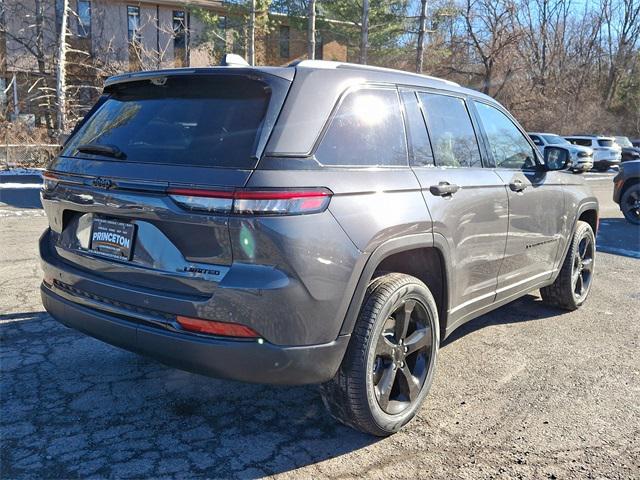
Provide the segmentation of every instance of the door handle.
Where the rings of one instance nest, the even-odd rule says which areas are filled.
[[[451,184],[447,182],[439,182],[439,184],[430,186],[429,190],[433,195],[437,196],[446,197],[450,197],[460,189],[460,186],[455,184]]]
[[[512,191],[517,192],[521,192],[526,189],[526,184],[520,180],[516,179],[509,183],[509,187]]]

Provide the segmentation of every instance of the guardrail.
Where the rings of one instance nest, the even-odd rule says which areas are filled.
[[[4,164],[5,168],[18,167],[45,167],[49,161],[53,159],[58,153],[60,149],[60,145],[56,144],[10,144],[0,144],[0,165]]]

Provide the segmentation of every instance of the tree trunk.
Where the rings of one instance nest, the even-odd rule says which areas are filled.
[[[307,53],[308,59],[315,59],[316,40],[315,39],[316,29],[315,24],[316,16],[315,14],[316,0],[309,0],[308,15],[308,23],[307,46]]]
[[[427,0],[421,0],[421,8],[419,22],[419,28],[417,48],[416,68],[416,72],[420,74],[423,72],[424,49],[426,26]]]
[[[361,34],[360,57],[360,64],[367,64],[368,42],[369,18],[369,0],[363,0],[363,5],[361,27]]]
[[[250,8],[249,29],[249,43],[248,48],[249,64],[253,66],[255,65],[255,36],[256,6],[256,0],[251,0]]]
[[[67,46],[66,42],[68,17],[68,0],[62,0],[62,15],[58,51],[56,78],[57,119],[57,127],[59,132],[65,132],[66,128],[66,52]]]

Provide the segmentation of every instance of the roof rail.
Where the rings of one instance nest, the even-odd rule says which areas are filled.
[[[461,87],[458,83],[448,80],[436,77],[383,67],[350,63],[346,62],[341,62],[318,60],[309,60],[305,59],[295,61],[289,64],[290,67],[312,68],[325,69],[336,69],[340,68],[358,70],[385,72],[399,74],[442,82],[452,86]]]

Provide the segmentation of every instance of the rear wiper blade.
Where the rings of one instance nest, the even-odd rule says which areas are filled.
[[[111,145],[107,145],[95,144],[82,144],[76,147],[76,151],[87,153],[92,153],[107,156],[109,156],[120,159],[126,159],[126,154],[116,147]]]

